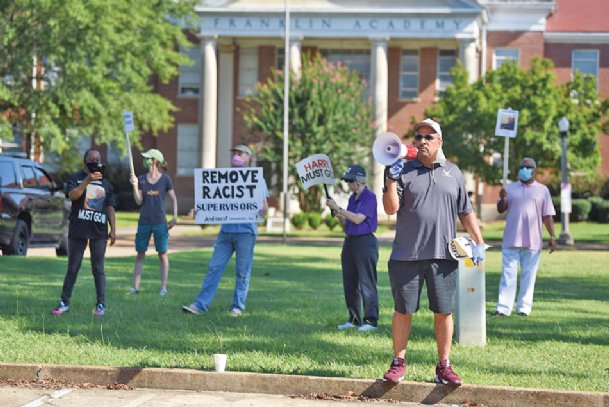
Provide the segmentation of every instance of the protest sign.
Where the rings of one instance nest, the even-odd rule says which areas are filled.
[[[495,135],[505,138],[504,142],[503,171],[502,184],[505,189],[506,186],[508,173],[509,171],[508,167],[509,159],[509,138],[516,138],[518,123],[518,113],[520,112],[510,109],[498,109],[496,124]]]
[[[258,222],[264,220],[259,211],[263,208],[263,201],[266,196],[266,184],[263,178],[263,168],[221,168],[209,169],[203,168],[195,169],[194,174],[195,224],[221,224]]]
[[[315,154],[302,160],[295,165],[302,185],[305,190],[314,185],[321,184],[329,184],[334,185],[335,183],[334,175],[330,159],[326,154]]]

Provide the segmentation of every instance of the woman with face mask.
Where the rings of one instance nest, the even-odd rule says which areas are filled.
[[[253,263],[254,249],[258,231],[257,223],[236,223],[234,224],[222,224],[214,244],[214,248],[201,289],[194,302],[189,305],[185,305],[181,308],[184,312],[199,315],[208,311],[213,300],[223,273],[231,258],[235,253],[235,269],[236,273],[235,286],[232,303],[230,307],[230,316],[240,317],[244,311],[249,288],[249,284]],[[231,148],[231,165],[236,168],[249,167],[253,156],[252,150],[247,146],[241,144]],[[266,184],[262,178],[263,190],[263,198],[259,212],[260,216],[265,216],[268,208],[268,190]]]
[[[167,283],[169,267],[168,248],[169,229],[173,228],[177,222],[177,201],[171,178],[166,174],[161,172],[160,168],[168,168],[163,155],[158,149],[151,149],[142,154],[144,167],[147,169],[147,173],[139,176],[131,175],[130,180],[133,186],[134,199],[140,207],[140,214],[135,241],[135,245],[137,253],[134,269],[133,285],[129,292],[131,294],[139,293],[144,260],[151,235],[154,235],[154,243],[160,262],[161,287],[159,292],[161,296],[167,295]],[[167,222],[164,204],[166,194],[171,198],[173,216],[171,220]]]
[[[507,316],[511,314],[516,296],[518,268],[519,263],[521,269],[520,288],[516,306],[518,315],[525,317],[531,313],[534,289],[537,270],[539,263],[543,240],[542,223],[550,235],[549,245],[550,253],[556,248],[553,219],[555,212],[548,188],[534,179],[536,164],[532,158],[524,158],[521,162],[519,168],[519,181],[509,184],[500,190],[500,198],[496,205],[499,213],[507,211],[506,222],[502,245],[502,271],[499,289],[499,296],[496,309],[491,316]]]

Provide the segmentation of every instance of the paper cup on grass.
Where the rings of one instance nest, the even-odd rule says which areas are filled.
[[[225,354],[214,354],[214,358],[215,370],[217,372],[224,372],[225,370],[226,365],[227,361],[227,355]]]

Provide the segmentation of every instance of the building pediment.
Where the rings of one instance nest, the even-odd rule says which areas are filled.
[[[370,37],[401,38],[478,38],[479,21],[484,10],[477,2],[462,0],[400,1],[331,1],[327,0],[305,1],[290,1],[290,32],[292,36],[333,38]],[[283,1],[217,0],[207,0],[207,3],[201,5],[196,9],[201,17],[200,32],[201,36],[231,36],[236,37],[263,36],[282,36],[285,29],[285,10]]]

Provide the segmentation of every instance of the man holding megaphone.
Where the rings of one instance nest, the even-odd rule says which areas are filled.
[[[385,151],[372,147],[376,159],[386,165],[386,186],[383,190],[383,205],[386,213],[392,215],[397,213],[396,232],[388,267],[394,303],[392,331],[394,358],[383,379],[396,383],[402,380],[406,372],[405,356],[412,322],[412,315],[418,310],[423,283],[426,283],[430,307],[434,315],[434,326],[439,360],[436,369],[436,382],[452,385],[461,385],[461,379],[453,370],[449,360],[454,328],[452,314],[454,309],[457,283],[458,262],[451,256],[448,247],[450,241],[456,237],[456,218],[458,217],[475,242],[473,249],[473,261],[477,264],[484,259],[485,246],[465,185],[463,176],[458,166],[446,160],[442,150],[443,140],[440,124],[430,119],[425,119],[415,126],[414,146],[417,151],[416,157],[405,162],[407,155],[400,145],[389,144],[384,140]],[[396,158],[390,163],[389,158]]]

